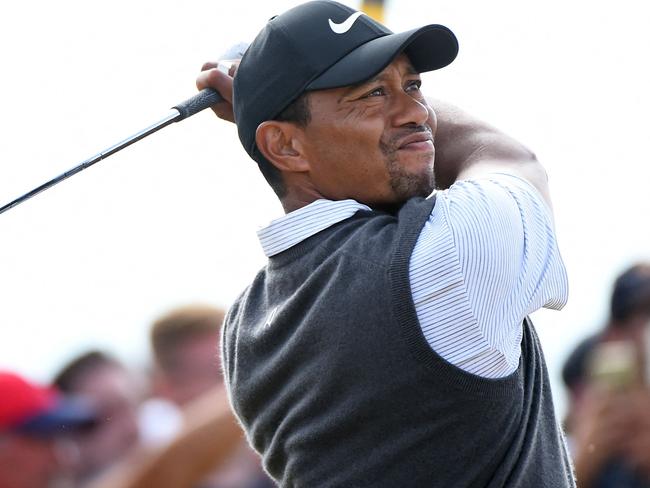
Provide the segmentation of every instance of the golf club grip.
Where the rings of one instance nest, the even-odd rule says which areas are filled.
[[[171,108],[178,110],[179,116],[175,121],[179,121],[191,116],[209,107],[210,107],[223,100],[223,97],[215,90],[208,88],[202,90],[196,95],[176,105]]]

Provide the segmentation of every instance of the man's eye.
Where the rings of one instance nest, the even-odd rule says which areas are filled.
[[[369,92],[365,94],[362,98],[368,98],[373,97],[382,96],[386,93],[383,87],[378,87]]]
[[[421,80],[412,80],[407,84],[406,91],[419,91],[422,83]]]

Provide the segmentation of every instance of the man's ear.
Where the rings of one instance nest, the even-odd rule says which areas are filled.
[[[289,122],[272,121],[261,122],[256,131],[256,145],[265,158],[282,171],[291,172],[303,172],[308,171],[309,167],[308,163],[304,156],[303,149],[300,136],[302,133],[301,129],[294,124]]]

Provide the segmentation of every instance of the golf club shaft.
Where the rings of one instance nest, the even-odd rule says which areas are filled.
[[[0,214],[16,206],[66,179],[78,173],[113,154],[174,122],[177,122],[193,115],[221,101],[222,97],[214,90],[206,88],[194,96],[180,103],[172,108],[169,114],[162,119],[148,127],[113,145],[58,176],[44,183],[0,208]]]

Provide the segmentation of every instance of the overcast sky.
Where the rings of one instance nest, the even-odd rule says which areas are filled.
[[[0,216],[0,364],[46,382],[67,359],[89,347],[105,348],[137,366],[148,362],[147,329],[153,318],[177,305],[199,302],[228,306],[265,261],[254,232],[282,212],[278,202],[240,146],[234,128],[207,111],[144,140]],[[549,172],[561,250],[570,274],[570,302],[563,312],[541,312],[534,316],[555,382],[563,359],[576,341],[605,322],[611,283],[617,273],[636,260],[650,259],[648,121],[650,108],[647,15],[639,10],[641,2],[548,1],[544,2],[451,0],[410,2],[394,0],[387,5],[386,22],[395,32],[428,23],[443,23],[456,32],[461,46],[457,61],[444,70],[424,76],[424,93],[453,102],[499,127],[532,148]],[[268,18],[298,3],[290,1],[231,2],[205,1],[118,0],[104,1],[11,2],[3,10],[0,33],[3,56],[0,81],[3,112],[0,149],[0,205],[166,115],[168,107],[194,94],[194,80],[203,61],[216,59],[232,43],[251,39]]]

